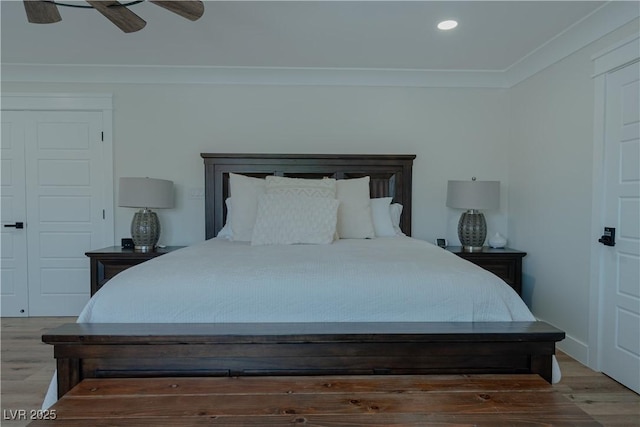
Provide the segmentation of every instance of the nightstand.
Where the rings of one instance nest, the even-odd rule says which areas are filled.
[[[516,291],[521,297],[522,293],[522,260],[526,253],[521,251],[505,247],[506,248],[496,249],[488,247],[483,247],[482,251],[472,252],[463,251],[461,246],[452,246],[445,249],[493,273],[502,279]]]
[[[120,272],[148,260],[168,253],[184,247],[185,246],[171,246],[163,248],[157,248],[153,251],[143,252],[130,249],[124,249],[118,246],[114,246],[87,252],[84,254],[90,258],[91,290],[91,297],[110,279]]]

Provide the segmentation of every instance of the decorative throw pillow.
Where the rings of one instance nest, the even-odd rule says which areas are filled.
[[[374,198],[370,200],[371,206],[372,218],[376,237],[389,237],[396,236],[396,232],[394,229],[391,219],[391,210],[390,206],[392,199],[391,197],[386,197],[384,198]]]
[[[229,219],[232,233],[232,240],[239,241],[251,241],[253,229],[255,223],[258,203],[258,197],[266,192],[266,184],[264,179],[256,178],[238,174],[230,173],[229,189],[233,205]]]
[[[370,193],[369,184],[370,178],[367,176],[362,178],[338,180],[336,187],[336,196],[340,203],[338,214],[337,230],[339,238],[375,238],[375,232],[372,219],[370,200]]]
[[[299,195],[314,197],[336,198],[336,180],[332,178],[314,179],[292,178],[276,176],[268,176],[265,178],[266,186],[266,193],[271,194]]]
[[[295,244],[328,244],[332,242],[334,237],[337,219],[337,213],[339,202],[335,199],[319,197],[298,196],[275,194],[264,194],[259,199],[257,215],[251,242],[252,245]]]

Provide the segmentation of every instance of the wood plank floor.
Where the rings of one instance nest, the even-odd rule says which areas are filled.
[[[570,426],[597,427],[602,426],[568,399],[556,391],[538,375],[380,375],[186,378],[85,379],[54,405],[55,420],[35,420],[29,427],[64,427],[152,426],[161,427],[210,425],[227,426],[254,426],[258,427],[294,424],[320,426],[422,426],[429,425],[450,426],[470,425],[489,427],[518,425],[539,426]]]
[[[2,318],[1,323],[1,396],[2,418],[0,422],[1,426],[18,427],[26,426],[30,420],[11,420],[11,411],[39,409],[54,371],[54,363],[52,347],[41,342],[41,336],[44,331],[62,324],[72,322],[74,318]],[[622,386],[606,376],[589,369],[562,353],[558,353],[558,359],[564,376],[560,383],[553,386],[555,390],[568,398],[597,421],[606,426],[617,426],[640,427],[640,396]]]

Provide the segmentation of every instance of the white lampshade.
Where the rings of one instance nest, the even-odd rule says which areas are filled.
[[[451,208],[484,210],[485,209],[498,209],[500,205],[500,181],[478,181],[474,180],[468,181],[448,181],[446,205]]]
[[[119,181],[119,206],[123,207],[146,208],[172,208],[174,205],[173,188],[173,181],[149,178],[142,178],[122,177]]]

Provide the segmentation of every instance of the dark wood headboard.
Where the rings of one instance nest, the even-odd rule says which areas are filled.
[[[344,155],[322,154],[235,154],[201,153],[205,166],[205,217],[206,239],[215,237],[224,224],[226,216],[226,207],[224,202],[229,195],[229,172],[256,177],[271,175],[304,178],[316,178],[329,177],[337,179],[346,179],[370,176],[370,197],[393,197],[393,202],[402,204],[403,208],[400,226],[405,235],[411,236],[411,227],[412,165],[416,155]]]

